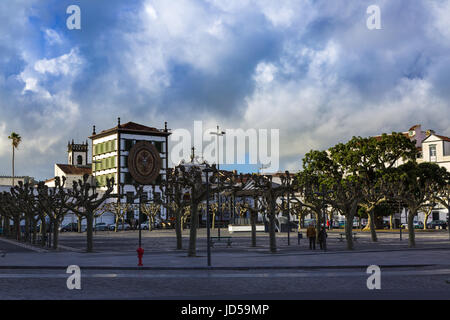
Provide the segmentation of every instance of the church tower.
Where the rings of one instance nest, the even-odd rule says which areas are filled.
[[[85,143],[79,144],[75,144],[73,139],[72,142],[68,144],[68,163],[69,165],[78,166],[87,166],[88,152],[88,142],[86,141]]]

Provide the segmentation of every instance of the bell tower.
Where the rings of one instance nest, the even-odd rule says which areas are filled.
[[[75,144],[73,139],[71,143],[69,140],[68,147],[68,163],[69,165],[80,166],[87,166],[88,150],[88,142],[86,141],[85,143],[79,144]]]

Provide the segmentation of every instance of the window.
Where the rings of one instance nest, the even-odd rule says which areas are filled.
[[[83,157],[80,155],[78,155],[77,158],[77,165],[82,165],[83,163]]]
[[[162,142],[154,142],[154,144],[159,153],[162,153]]]
[[[430,151],[430,157],[436,157],[437,154],[436,145],[430,145],[429,149]]]
[[[132,149],[133,144],[133,140],[125,140],[125,151],[130,151],[131,147]]]

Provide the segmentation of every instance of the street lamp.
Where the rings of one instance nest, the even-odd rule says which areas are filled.
[[[282,202],[282,204],[283,212],[284,212],[286,208],[285,204],[285,200],[287,200],[287,206],[288,222],[287,226],[288,240],[288,246],[290,246],[290,202],[290,195],[288,192],[287,197],[287,199],[283,197],[281,198]]]
[[[220,223],[222,220],[221,200],[220,197],[220,160],[219,151],[220,153],[219,146],[219,136],[223,136],[227,133],[225,131],[221,131],[219,130],[219,126],[217,126],[217,132],[213,132],[210,134],[215,135],[216,135],[217,139],[216,140],[217,160],[217,169],[219,174],[218,179],[218,191],[219,189],[218,196],[218,213],[219,219],[218,230],[218,234],[219,242],[221,237],[220,230]]]
[[[207,261],[208,267],[211,267],[211,247],[210,226],[210,222],[209,201],[209,173],[213,172],[214,171],[212,168],[208,167],[202,170],[206,173],[206,197],[207,205],[206,203],[207,209],[207,215],[206,219],[207,227]]]
[[[93,189],[95,195],[96,193],[97,184],[96,177],[96,168],[98,163],[102,163],[102,161],[96,160],[92,160],[93,167],[94,167],[92,171],[94,173],[93,178]],[[97,230],[95,226],[96,226],[96,215],[94,215],[94,233],[96,234]]]

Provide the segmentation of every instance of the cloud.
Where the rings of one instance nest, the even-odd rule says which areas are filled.
[[[223,128],[280,128],[282,168],[299,168],[303,154],[313,148],[325,148],[356,135],[368,135],[405,130],[417,122],[448,135],[449,119],[441,116],[449,110],[449,84],[450,36],[447,15],[450,5],[448,0],[389,1],[381,0],[376,3],[381,7],[382,30],[369,31],[366,26],[366,9],[373,1],[279,0],[200,0],[143,0],[128,2],[120,0],[102,1],[78,0],[82,16],[82,30],[68,31],[65,25],[65,10],[73,1],[53,0],[49,2],[19,0],[0,3],[0,114],[1,132],[19,131],[24,138],[18,168],[41,179],[53,175],[53,163],[65,161],[65,142],[72,139],[85,140],[95,123],[100,130],[114,126],[119,115],[123,121],[135,121],[160,128],[166,120],[171,128],[192,128],[193,120],[203,120],[207,128],[218,124]],[[0,166],[9,167],[9,155],[0,141]]]

